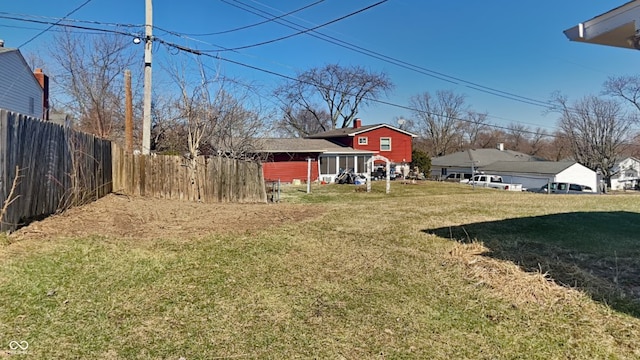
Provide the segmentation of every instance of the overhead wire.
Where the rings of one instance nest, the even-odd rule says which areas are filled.
[[[470,89],[511,100],[548,109],[553,109],[557,107],[553,102],[535,99],[510,92],[501,90],[476,83],[457,77],[449,75],[420,66],[356,45],[318,31],[310,31],[308,35],[319,39],[348,49],[361,54],[369,56],[424,75],[457,85],[462,85]],[[226,0],[220,0],[230,5],[248,12],[260,17],[274,16],[274,14],[258,8],[240,0],[231,0],[234,2],[242,5],[252,10],[249,10]],[[277,21],[275,22],[295,30],[304,29],[309,29],[304,26],[283,18],[283,22]],[[576,113],[579,111],[569,107],[570,112]],[[259,2],[253,1],[259,4],[264,5]]]
[[[489,87],[436,71],[417,65],[365,48],[314,30],[315,27],[310,29],[304,26],[285,19],[282,21],[291,25],[276,21],[277,23],[296,30],[305,29],[320,36],[308,34],[319,39],[364,55],[378,59],[406,69],[410,70],[450,83],[457,85],[462,84],[469,88],[523,103],[548,108],[551,104],[546,101],[542,101],[512,93]],[[239,0],[232,0],[235,2],[253,10],[248,10],[240,6],[231,3],[225,0],[220,0],[228,4],[261,17],[265,17],[264,13],[269,16],[274,16],[273,14],[255,7]]]
[[[134,33],[92,27],[67,24],[62,24],[62,18],[55,22],[25,19],[10,16],[2,15],[7,13],[0,12],[0,18],[51,25],[41,33],[43,33],[50,30],[52,27],[57,26],[72,28],[83,30],[89,30],[104,33],[111,33],[126,36],[130,36],[134,37],[139,35]],[[505,98],[538,106],[544,106],[545,108],[549,108],[553,106],[553,104],[533,99],[536,103],[523,101],[523,100],[528,98],[515,94],[511,95],[521,98],[519,99],[505,96],[504,94],[512,94],[500,90],[494,89],[450,76],[445,74],[441,75],[470,84],[477,85],[478,87],[467,85],[467,87],[480,91]],[[382,57],[397,61],[401,64],[404,63],[408,66],[412,66],[419,69],[422,67],[381,54],[375,52],[327,35],[314,30],[320,26],[305,30],[310,35],[320,39],[334,43],[333,41],[321,38],[311,33],[312,32],[324,36],[337,42],[341,42],[347,44],[356,48],[360,48],[374,54],[378,54]],[[198,50],[172,43],[171,42],[173,48],[198,55],[211,55],[206,52],[211,52],[211,50]],[[128,24],[105,23],[77,20],[64,19],[66,21],[91,23],[115,26],[134,27],[138,25]],[[179,33],[156,27],[161,30],[173,35],[197,41],[199,39],[193,39],[183,36]],[[409,110],[417,110],[411,108],[396,104],[374,101],[391,106],[402,108]],[[296,81],[298,80],[273,72],[274,75],[287,78]],[[234,61],[217,56],[212,56],[222,60],[233,63]],[[71,14],[92,0],[87,0],[85,3],[70,13]],[[508,120],[517,123],[522,123],[524,122],[501,118],[499,119]],[[507,130],[509,128],[495,125],[494,127]],[[261,71],[270,73],[270,70],[255,68]],[[389,0],[385,0],[370,6],[375,6],[387,1]],[[304,27],[286,20],[283,20],[297,26],[305,28]],[[251,6],[237,0],[233,0],[246,6]],[[227,49],[222,47],[224,50],[238,52],[231,49]],[[219,46],[217,45],[202,41],[201,42],[216,46]],[[434,72],[423,67],[422,70]],[[291,28],[293,28],[290,25],[280,24]],[[244,64],[242,65],[246,67],[251,67],[250,65]],[[451,80],[445,79],[441,80],[453,82]],[[259,16],[263,17],[265,15],[255,14]],[[163,43],[168,44],[168,42],[162,40]],[[435,76],[431,74],[425,74],[433,77]],[[338,45],[351,49],[348,47],[337,44]],[[500,117],[492,116],[492,118],[498,118]],[[224,0],[220,0],[224,2],[228,2]],[[332,22],[338,21],[337,19]],[[238,64],[242,64],[239,61]]]
[[[92,20],[71,19],[66,17],[64,18],[37,15],[17,13],[3,12],[0,11],[0,15],[16,17],[30,18],[48,20],[59,21],[60,23],[64,22],[93,24],[96,25],[112,26],[119,27],[144,27],[144,24],[128,24],[120,23],[104,22]]]
[[[40,32],[25,42],[18,46],[18,48],[20,48],[28,44],[61,22],[66,18],[79,10],[85,6],[93,0],[86,0],[86,1],[65,15],[64,17]]]
[[[183,35],[192,36],[206,36],[226,34],[243,30],[259,26],[268,23],[275,21],[275,20],[289,16],[317,5],[325,1],[326,0],[319,0],[315,2],[296,9],[288,12],[281,15],[276,16],[272,18],[269,18],[263,21],[239,27],[222,31],[207,33],[186,33]]]
[[[246,49],[269,44],[273,43],[294,37],[303,34],[313,31],[317,29],[343,20],[356,15],[373,8],[378,6],[389,1],[390,0],[382,0],[378,2],[353,12],[348,14],[324,23],[316,26],[312,28],[307,28],[298,32],[277,38],[261,42],[243,46],[236,47],[224,50],[215,50],[218,51],[234,51]],[[229,3],[225,0],[220,0],[226,3]]]
[[[85,30],[95,31],[103,33],[109,33],[126,36],[130,36],[134,37],[140,35],[136,33],[127,32],[116,30],[107,29],[85,26],[68,24],[64,24],[60,22],[52,22],[40,20],[26,19],[9,16],[4,15],[0,15],[0,19],[6,19],[33,23],[64,27],[76,29]]]
[[[22,26],[8,25],[0,24],[0,27],[7,28],[21,29],[28,30],[42,30],[41,28],[31,27]],[[97,35],[102,33],[95,32],[93,33],[85,31],[79,32],[81,31],[72,31],[70,32],[77,33],[93,34]],[[50,29],[49,32],[62,32],[65,30],[57,29]]]
[[[193,49],[176,44],[157,38],[158,41],[166,46],[175,48],[179,50],[199,56],[204,56],[223,61],[243,67],[282,78],[288,80],[308,84],[308,85],[319,86],[317,84],[302,80],[283,74],[256,66],[244,63],[217,55],[213,55],[196,49]],[[429,115],[437,115],[437,114],[411,107],[369,97],[364,97],[365,100],[405,110],[413,111]],[[481,125],[497,129],[509,131],[513,129],[508,127],[461,118],[454,118],[454,120],[479,125]],[[531,130],[525,129],[520,132],[535,135],[540,135],[539,133]],[[559,137],[555,134],[545,133],[544,137]],[[332,89],[328,87],[324,87],[327,89]]]

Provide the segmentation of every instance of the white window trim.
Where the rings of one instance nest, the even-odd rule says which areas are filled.
[[[368,145],[368,137],[359,137],[358,140],[358,145]]]
[[[392,151],[392,142],[391,137],[381,137],[380,140],[380,151]],[[382,141],[383,143],[383,139],[388,139],[389,147],[388,149],[384,149],[382,148],[383,146]]]

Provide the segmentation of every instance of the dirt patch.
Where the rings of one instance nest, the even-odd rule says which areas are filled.
[[[324,211],[321,207],[292,204],[210,204],[171,200],[125,196],[111,194],[91,204],[71,209],[63,213],[33,223],[11,234],[9,240],[13,242],[27,239],[84,236],[96,235],[121,238],[189,238],[221,233],[242,232],[259,230],[289,222],[297,222],[320,215]]]

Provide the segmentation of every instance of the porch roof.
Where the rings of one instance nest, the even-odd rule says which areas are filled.
[[[370,155],[376,153],[368,150],[357,150],[352,148],[339,145],[325,139],[290,138],[261,138],[256,143],[256,151],[263,153],[308,153],[335,154]]]

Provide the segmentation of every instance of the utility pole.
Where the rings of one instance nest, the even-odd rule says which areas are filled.
[[[151,110],[152,92],[151,88],[152,84],[152,48],[153,44],[152,33],[153,24],[152,13],[152,0],[145,0],[145,13],[146,17],[145,26],[145,49],[144,60],[145,64],[144,69],[144,92],[142,142],[142,154],[147,156],[150,152],[151,136]]]

